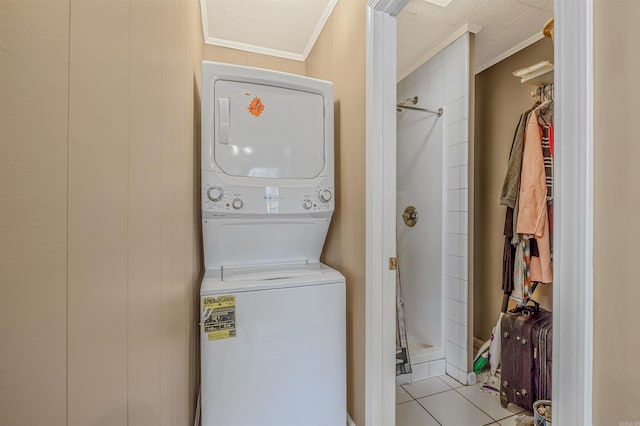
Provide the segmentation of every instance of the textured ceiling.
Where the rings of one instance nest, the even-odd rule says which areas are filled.
[[[402,78],[414,70],[432,56],[454,37],[466,26],[477,29],[475,59],[476,71],[483,69],[501,59],[503,54],[533,41],[542,36],[541,32],[545,22],[553,16],[553,0],[455,0],[445,8],[420,0],[410,0],[398,16],[398,78]]]
[[[465,30],[476,32],[476,51],[475,58],[476,72],[491,65],[508,53],[523,47],[539,38],[544,24],[553,14],[553,0],[454,0],[445,8],[423,0],[410,0],[398,16],[398,77],[403,78],[431,57]],[[309,53],[338,0],[201,0],[205,42],[222,46],[304,61]]]
[[[303,61],[305,60],[338,0],[201,0],[203,26],[206,43]]]

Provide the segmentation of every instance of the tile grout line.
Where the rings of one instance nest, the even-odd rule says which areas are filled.
[[[517,413],[513,413],[510,415],[506,417],[500,419],[496,419],[468,398],[463,394],[456,389],[454,389],[456,392],[469,402],[476,407],[490,418],[494,420],[494,423],[497,422],[501,421],[514,416],[519,415],[526,411],[527,410],[523,410]]]
[[[428,409],[422,405],[418,399],[423,399],[453,390],[471,404],[492,420],[491,422],[484,425],[484,426],[488,426],[496,424],[501,421],[520,415],[527,411],[523,409],[522,411],[516,413],[512,413],[504,418],[496,419],[464,395],[458,389],[471,386],[462,385],[454,388],[448,383],[443,380],[438,376],[435,377],[424,379],[425,380],[437,379],[446,385],[449,389],[424,396],[416,398],[405,388],[405,385],[397,385],[401,388],[411,397],[411,401],[405,401],[401,403],[397,403],[396,406],[405,404],[414,401],[418,403],[420,407],[424,410],[440,425],[442,425]]]
[[[490,414],[486,412],[480,407],[460,392],[459,392],[456,390],[457,393],[470,403],[477,408],[483,413],[493,420],[493,423],[497,422],[498,420],[493,418]]]

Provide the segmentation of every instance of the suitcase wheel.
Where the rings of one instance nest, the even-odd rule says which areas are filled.
[[[505,392],[503,390],[500,395],[500,399],[501,405],[503,408],[507,408],[509,402]]]

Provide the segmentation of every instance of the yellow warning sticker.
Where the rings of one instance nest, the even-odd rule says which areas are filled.
[[[204,332],[208,334],[208,340],[211,341],[230,338],[236,336],[236,305],[235,296],[229,295],[224,295],[217,297],[207,297],[203,298],[203,305],[202,309],[208,314],[204,322]]]

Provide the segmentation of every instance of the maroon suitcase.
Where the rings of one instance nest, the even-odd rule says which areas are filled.
[[[510,402],[526,409],[532,410],[533,402],[540,399],[551,399],[551,389],[552,313],[536,307],[533,311],[524,311],[530,314],[526,316],[520,312],[508,312],[503,315],[501,322],[501,385],[500,394],[502,407],[506,407]]]

